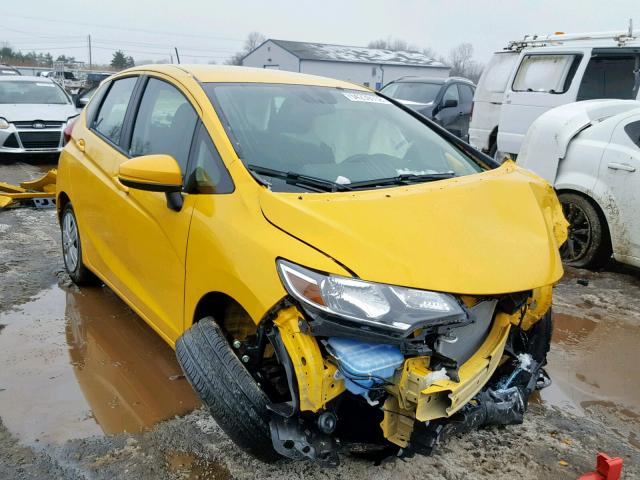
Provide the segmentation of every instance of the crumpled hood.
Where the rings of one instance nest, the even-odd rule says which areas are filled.
[[[266,218],[274,225],[325,253],[350,269],[362,279],[425,289],[472,295],[495,294],[522,291],[554,283],[564,274],[557,247],[566,239],[566,222],[552,187],[531,173],[507,161],[502,167],[484,173],[423,184],[366,191],[319,194],[295,194],[260,191],[260,204]],[[280,252],[280,256],[287,258],[287,252]]]
[[[5,118],[8,122],[40,120],[47,121],[66,121],[69,117],[79,114],[78,109],[74,106],[70,104],[59,105],[57,104],[0,104],[0,117]]]

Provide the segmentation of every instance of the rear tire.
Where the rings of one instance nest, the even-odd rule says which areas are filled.
[[[272,462],[281,458],[275,451],[272,444],[269,424],[270,414],[267,408],[268,399],[256,382],[240,361],[230,346],[223,332],[212,317],[206,317],[195,324],[180,337],[176,344],[176,355],[186,377],[209,410],[212,416],[230,438],[242,449],[263,462]]]
[[[572,193],[561,193],[558,197],[562,206],[563,212],[569,224],[567,241],[561,247],[560,251],[563,261],[568,265],[580,268],[595,268],[601,266],[609,260],[612,254],[608,230],[606,224],[592,203],[586,198],[580,195]]]
[[[84,265],[82,257],[82,248],[77,220],[71,203],[66,203],[63,209],[60,221],[64,264],[67,272],[75,284],[80,285],[89,285],[97,283],[97,277]]]

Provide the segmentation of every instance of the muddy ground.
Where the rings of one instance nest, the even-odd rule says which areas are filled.
[[[614,264],[599,273],[570,269],[555,292],[555,331],[548,369],[554,384],[534,395],[524,425],[482,430],[449,441],[432,457],[420,457],[376,466],[344,454],[340,468],[325,471],[310,463],[281,461],[273,465],[260,464],[236,448],[204,410],[181,374],[171,350],[106,287],[77,289],[62,272],[58,229],[53,210],[39,210],[27,207],[0,212],[0,479],[115,479],[341,478],[468,479],[573,479],[594,467],[596,451],[624,457],[624,479],[640,478],[640,375],[636,360],[640,339],[640,272]],[[15,181],[35,176],[48,166],[0,162],[0,181]]]

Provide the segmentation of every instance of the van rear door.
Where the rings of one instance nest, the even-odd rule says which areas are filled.
[[[492,145],[495,141],[495,130],[497,129],[504,92],[517,60],[520,53],[513,51],[503,51],[494,53],[478,82],[473,100],[473,110],[469,130],[469,140],[472,145],[483,150],[488,151],[492,149]]]
[[[526,51],[522,52],[518,66],[513,73],[507,86],[500,116],[498,134],[498,150],[504,153],[517,154],[525,134],[534,120],[551,108],[575,101],[580,82],[573,79],[581,79],[590,57],[590,48],[567,50]]]

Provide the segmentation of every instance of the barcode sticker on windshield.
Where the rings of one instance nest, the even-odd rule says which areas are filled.
[[[378,103],[383,104],[390,104],[390,102],[385,99],[374,94],[365,93],[343,92],[344,96],[351,101],[358,102]]]

